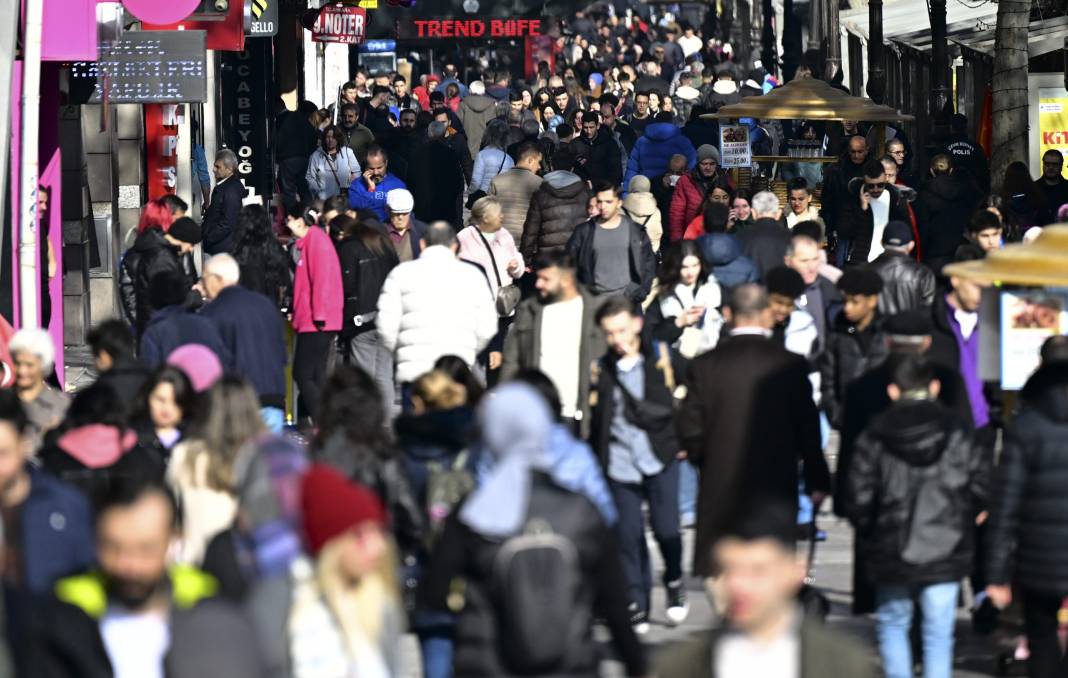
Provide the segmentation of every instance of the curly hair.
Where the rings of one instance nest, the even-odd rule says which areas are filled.
[[[290,261],[274,234],[269,217],[264,207],[257,205],[249,205],[242,208],[238,220],[234,241],[233,256],[240,266],[240,278],[242,286],[265,295],[277,303],[291,283]]]

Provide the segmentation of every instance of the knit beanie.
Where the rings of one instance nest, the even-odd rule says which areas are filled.
[[[697,148],[697,162],[701,162],[703,160],[711,159],[715,160],[717,164],[720,164],[720,155],[719,151],[716,147],[709,144],[704,144]]]
[[[635,175],[630,181],[628,185],[628,193],[647,192],[651,192],[651,184],[648,178],[643,175]]]
[[[192,343],[183,345],[177,348],[168,355],[166,360],[167,364],[176,367],[186,374],[196,392],[201,393],[208,390],[223,375],[223,367],[217,355],[209,348],[201,344]]]
[[[313,464],[303,478],[301,485],[301,506],[304,531],[307,544],[312,555],[317,555],[327,543],[351,529],[368,522],[383,526],[386,521],[385,511],[377,496],[366,488],[348,480],[342,474],[331,467],[320,464]]]
[[[194,245],[200,243],[202,239],[201,227],[192,219],[188,217],[181,217],[173,222],[168,230],[168,234],[180,241]]]

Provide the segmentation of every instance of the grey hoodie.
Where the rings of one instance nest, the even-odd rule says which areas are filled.
[[[544,181],[554,188],[560,189],[571,185],[582,180],[580,177],[572,172],[565,170],[555,170],[544,175]]]

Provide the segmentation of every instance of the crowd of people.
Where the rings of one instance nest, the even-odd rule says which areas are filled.
[[[795,144],[816,145],[839,162],[760,163],[742,174],[721,167],[717,122],[702,115],[780,84],[761,64],[745,63],[699,13],[674,14],[644,10],[576,12],[556,46],[556,65],[527,82],[492,64],[447,63],[443,75],[356,72],[332,109],[305,102],[276,118],[277,210],[245,204],[236,155],[225,148],[214,158],[215,185],[199,224],[176,195],[148,202],[120,267],[123,317],[100,324],[89,338],[99,378],[72,395],[55,388],[52,340],[41,330],[21,330],[10,342],[15,387],[0,393],[0,491],[6,643],[0,669],[36,678],[166,676],[390,677],[402,675],[402,634],[418,636],[423,676],[595,675],[602,655],[592,628],[603,624],[629,676],[909,677],[921,660],[928,678],[951,676],[960,582],[970,578],[977,620],[1022,600],[1025,636],[1017,643],[1034,677],[1064,676],[1068,661],[1058,639],[1058,612],[1068,591],[1068,518],[1062,485],[1068,474],[1068,340],[1055,336],[1010,413],[981,369],[980,283],[942,273],[947,263],[978,259],[1055,221],[1068,201],[1061,153],[1047,151],[1038,181],[1018,162],[994,181],[962,115],[946,119],[930,148],[913,148],[904,129],[889,128],[884,149],[877,133],[856,122],[748,121],[753,149],[786,157]],[[825,628],[819,606],[804,605],[798,536],[811,536],[825,499],[855,530],[854,612],[874,614],[879,656]],[[652,624],[683,624],[696,590],[709,596],[721,622],[653,660],[640,641]],[[664,571],[656,584],[647,531],[659,550]],[[695,530],[694,561],[684,562],[682,536]],[[923,659],[914,656],[909,631],[918,626]],[[652,603],[656,585],[665,588],[662,617]],[[830,430],[840,433],[832,472]]]

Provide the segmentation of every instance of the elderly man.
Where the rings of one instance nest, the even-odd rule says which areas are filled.
[[[419,257],[421,244],[428,226],[423,222],[416,219],[412,213],[414,208],[414,197],[407,189],[401,188],[390,191],[386,198],[388,219],[387,226],[387,232],[401,262],[410,261]]]
[[[206,265],[201,280],[205,295],[210,301],[200,313],[214,324],[231,356],[234,372],[246,378],[256,390],[261,402],[261,414],[268,429],[279,434],[285,422],[285,367],[287,363],[287,352],[282,317],[271,299],[240,286],[240,266],[230,255],[222,254],[212,258]]]
[[[203,252],[210,256],[231,251],[232,245],[232,238],[246,192],[240,178],[235,176],[238,164],[237,155],[231,149],[223,149],[216,154],[213,171],[217,183],[215,187],[201,225]]]
[[[25,328],[15,333],[8,345],[15,373],[14,387],[29,419],[25,430],[31,451],[36,452],[45,433],[59,425],[65,416],[70,400],[67,394],[48,385],[45,380],[54,372],[55,350],[52,338],[45,329]]]
[[[752,210],[755,222],[738,235],[738,240],[744,254],[754,262],[759,276],[762,278],[767,271],[782,263],[791,234],[781,221],[782,211],[777,197],[769,191],[763,191],[754,196],[752,202]]]
[[[853,205],[856,201],[855,194],[851,195],[850,183],[862,175],[869,151],[866,139],[860,136],[854,136],[849,139],[847,152],[839,162],[827,170],[821,201],[821,216],[825,223],[828,237],[837,236],[836,264],[840,269],[844,264],[852,246],[853,236],[851,220],[853,216]]]

